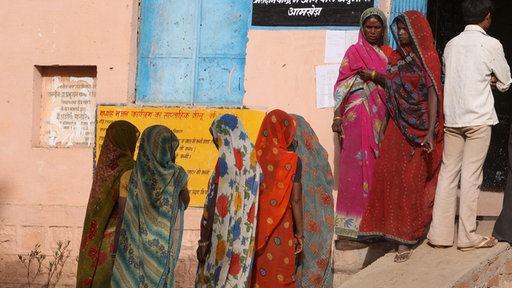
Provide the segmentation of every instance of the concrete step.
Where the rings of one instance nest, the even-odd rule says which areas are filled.
[[[512,250],[508,243],[500,243],[492,248],[481,249],[465,252],[459,251],[454,247],[443,249],[435,249],[429,246],[424,241],[414,252],[411,259],[403,263],[393,263],[395,252],[391,251],[347,279],[340,285],[334,287],[349,288],[371,287],[376,288],[408,288],[413,287],[417,288],[428,287],[442,288],[455,287],[459,288],[480,287],[508,287],[512,278]],[[479,221],[478,233],[485,235],[490,235],[494,224],[493,220]]]
[[[503,191],[498,192],[488,191],[481,191],[478,202],[477,215],[482,216],[497,216],[501,213],[503,198],[504,194]]]
[[[363,245],[359,243],[345,240],[346,241],[335,241],[335,248],[333,255],[334,262],[333,263],[333,280],[334,287],[338,287],[349,279],[354,275],[393,249],[396,246],[386,241],[376,243],[369,245]]]

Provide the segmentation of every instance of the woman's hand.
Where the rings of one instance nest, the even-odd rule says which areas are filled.
[[[295,252],[293,253],[297,254],[301,253],[303,249],[303,236],[297,236],[296,234],[295,239]]]
[[[293,182],[292,193],[290,201],[292,207],[292,212],[294,223],[294,228],[295,232],[294,236],[296,241],[295,242],[295,254],[302,252],[303,248],[303,240],[304,236],[303,231],[303,214],[302,191],[302,186],[301,182]]]
[[[438,99],[437,94],[435,91],[434,86],[430,86],[428,89],[428,114],[429,120],[428,125],[428,132],[425,138],[421,143],[421,146],[429,153],[433,151],[435,147],[434,146],[434,134],[435,126],[437,119],[437,113],[438,109],[437,107],[438,103]]]
[[[379,147],[382,143],[384,138],[385,133],[389,120],[389,115],[387,111],[385,115],[385,116],[382,122],[382,124],[379,130],[378,139],[377,139]]]
[[[421,143],[421,145],[423,148],[427,153],[431,153],[434,149],[435,148],[433,138],[433,133],[431,132],[429,132],[425,138]]]
[[[206,245],[200,244],[204,242],[199,241],[199,245],[196,252],[197,256],[197,261],[198,259],[199,263],[204,263],[206,259],[206,257],[208,253],[208,245]]]
[[[362,69],[358,71],[358,74],[360,77],[364,82],[369,81],[374,81],[376,76],[376,71],[372,69]]]
[[[333,121],[331,127],[333,132],[337,133],[341,133],[343,136],[342,118],[339,116],[335,116],[333,119]]]
[[[186,187],[181,190],[180,193],[180,198],[183,203],[185,207],[185,209],[187,209],[190,201],[190,197],[188,188]]]
[[[341,145],[342,140],[344,137],[344,133],[342,123],[343,122],[341,117],[337,116],[337,117],[335,116],[331,127],[333,132],[337,133],[338,139]]]

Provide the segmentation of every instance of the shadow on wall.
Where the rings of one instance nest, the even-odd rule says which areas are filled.
[[[3,204],[5,201],[8,195],[9,191],[13,191],[14,190],[10,189],[9,181],[2,179],[0,181],[0,204]]]

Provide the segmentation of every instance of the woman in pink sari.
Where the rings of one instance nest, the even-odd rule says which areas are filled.
[[[339,75],[334,88],[334,95],[336,102],[332,127],[333,132],[337,133],[340,145],[340,157],[337,204],[336,211],[335,232],[339,238],[354,240],[358,238],[359,225],[367,203],[368,195],[372,180],[375,161],[378,155],[380,137],[379,132],[386,112],[385,101],[385,92],[382,87],[385,82],[385,76],[387,65],[387,56],[393,50],[387,45],[387,20],[383,12],[376,8],[369,8],[361,14],[359,38],[357,42],[348,48],[340,66]]]

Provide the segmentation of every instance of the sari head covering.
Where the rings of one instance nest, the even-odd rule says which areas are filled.
[[[374,7],[366,9],[361,15],[360,20],[360,31],[364,30],[363,29],[363,26],[366,20],[371,16],[375,16],[381,19],[382,21],[382,26],[383,24],[382,30],[383,36],[382,43],[380,43],[380,46],[384,46],[382,45],[388,46],[389,44],[388,30],[387,23],[387,18],[384,13],[379,9],[375,7]]]
[[[430,26],[424,15],[420,11],[410,10],[396,17],[391,25],[391,29],[395,39],[399,44],[397,32],[398,22],[402,22],[406,27],[409,33],[411,41],[410,46],[405,47],[399,46],[389,57],[389,77],[385,85],[388,91],[387,104],[390,115],[397,124],[404,135],[412,145],[419,145],[427,135],[428,129],[428,100],[427,83],[433,83],[438,99],[438,108],[436,128],[436,142],[442,141],[443,127],[443,92],[441,80],[441,65]],[[422,76],[426,74],[429,80]],[[417,55],[416,59],[413,54]]]
[[[362,69],[372,69],[381,74],[385,74],[387,62],[386,55],[392,50],[388,45],[387,19],[384,13],[377,8],[369,8],[362,13],[360,20],[360,30],[357,42],[349,47],[346,52],[344,57],[340,65],[338,78],[334,86],[335,107],[336,109],[343,104],[345,97],[355,91],[363,89],[367,96],[371,93],[375,93],[383,99],[385,98],[385,92],[372,81],[363,82],[357,74]],[[382,31],[383,35],[383,43],[379,46],[372,45],[366,40],[362,31],[364,22],[371,16],[375,16],[380,18],[383,23]]]
[[[297,131],[295,138],[297,145],[295,150],[299,156],[302,162],[303,218],[303,231],[304,235],[303,250],[303,259],[300,263],[297,272],[297,287],[322,287],[324,288],[333,287],[333,280],[331,254],[332,241],[334,232],[334,212],[332,190],[333,192],[333,178],[331,169],[328,160],[328,153],[320,143],[315,133],[309,124],[303,117],[296,115],[292,115],[298,124]]]
[[[112,271],[112,260],[110,255],[113,251],[113,243],[116,223],[117,209],[116,203],[119,196],[120,179],[123,173],[133,168],[134,163],[133,156],[140,131],[131,123],[122,120],[111,123],[107,129],[100,151],[87,207],[79,255],[77,274],[77,287],[109,287]]]
[[[217,183],[217,191],[216,206],[211,236],[209,253],[204,264],[199,263],[196,281],[196,287],[246,287],[249,279],[254,252],[254,245],[256,230],[256,215],[260,181],[262,177],[262,171],[256,160],[256,153],[253,145],[242,123],[235,115],[225,114],[215,118],[210,127],[213,141],[218,149],[217,168],[211,176],[209,183],[209,191],[206,200],[200,229],[205,229],[208,216],[208,208],[210,207],[215,190],[215,183]]]
[[[126,206],[112,279],[112,287],[174,287],[174,269],[178,260],[183,224],[183,217],[184,205],[180,199],[180,192],[185,187],[188,176],[183,168],[175,164],[175,153],[179,145],[179,141],[175,135],[169,128],[159,125],[149,127],[143,132],[136,163],[131,176]],[[177,240],[175,238],[175,223],[180,212],[180,222]]]

